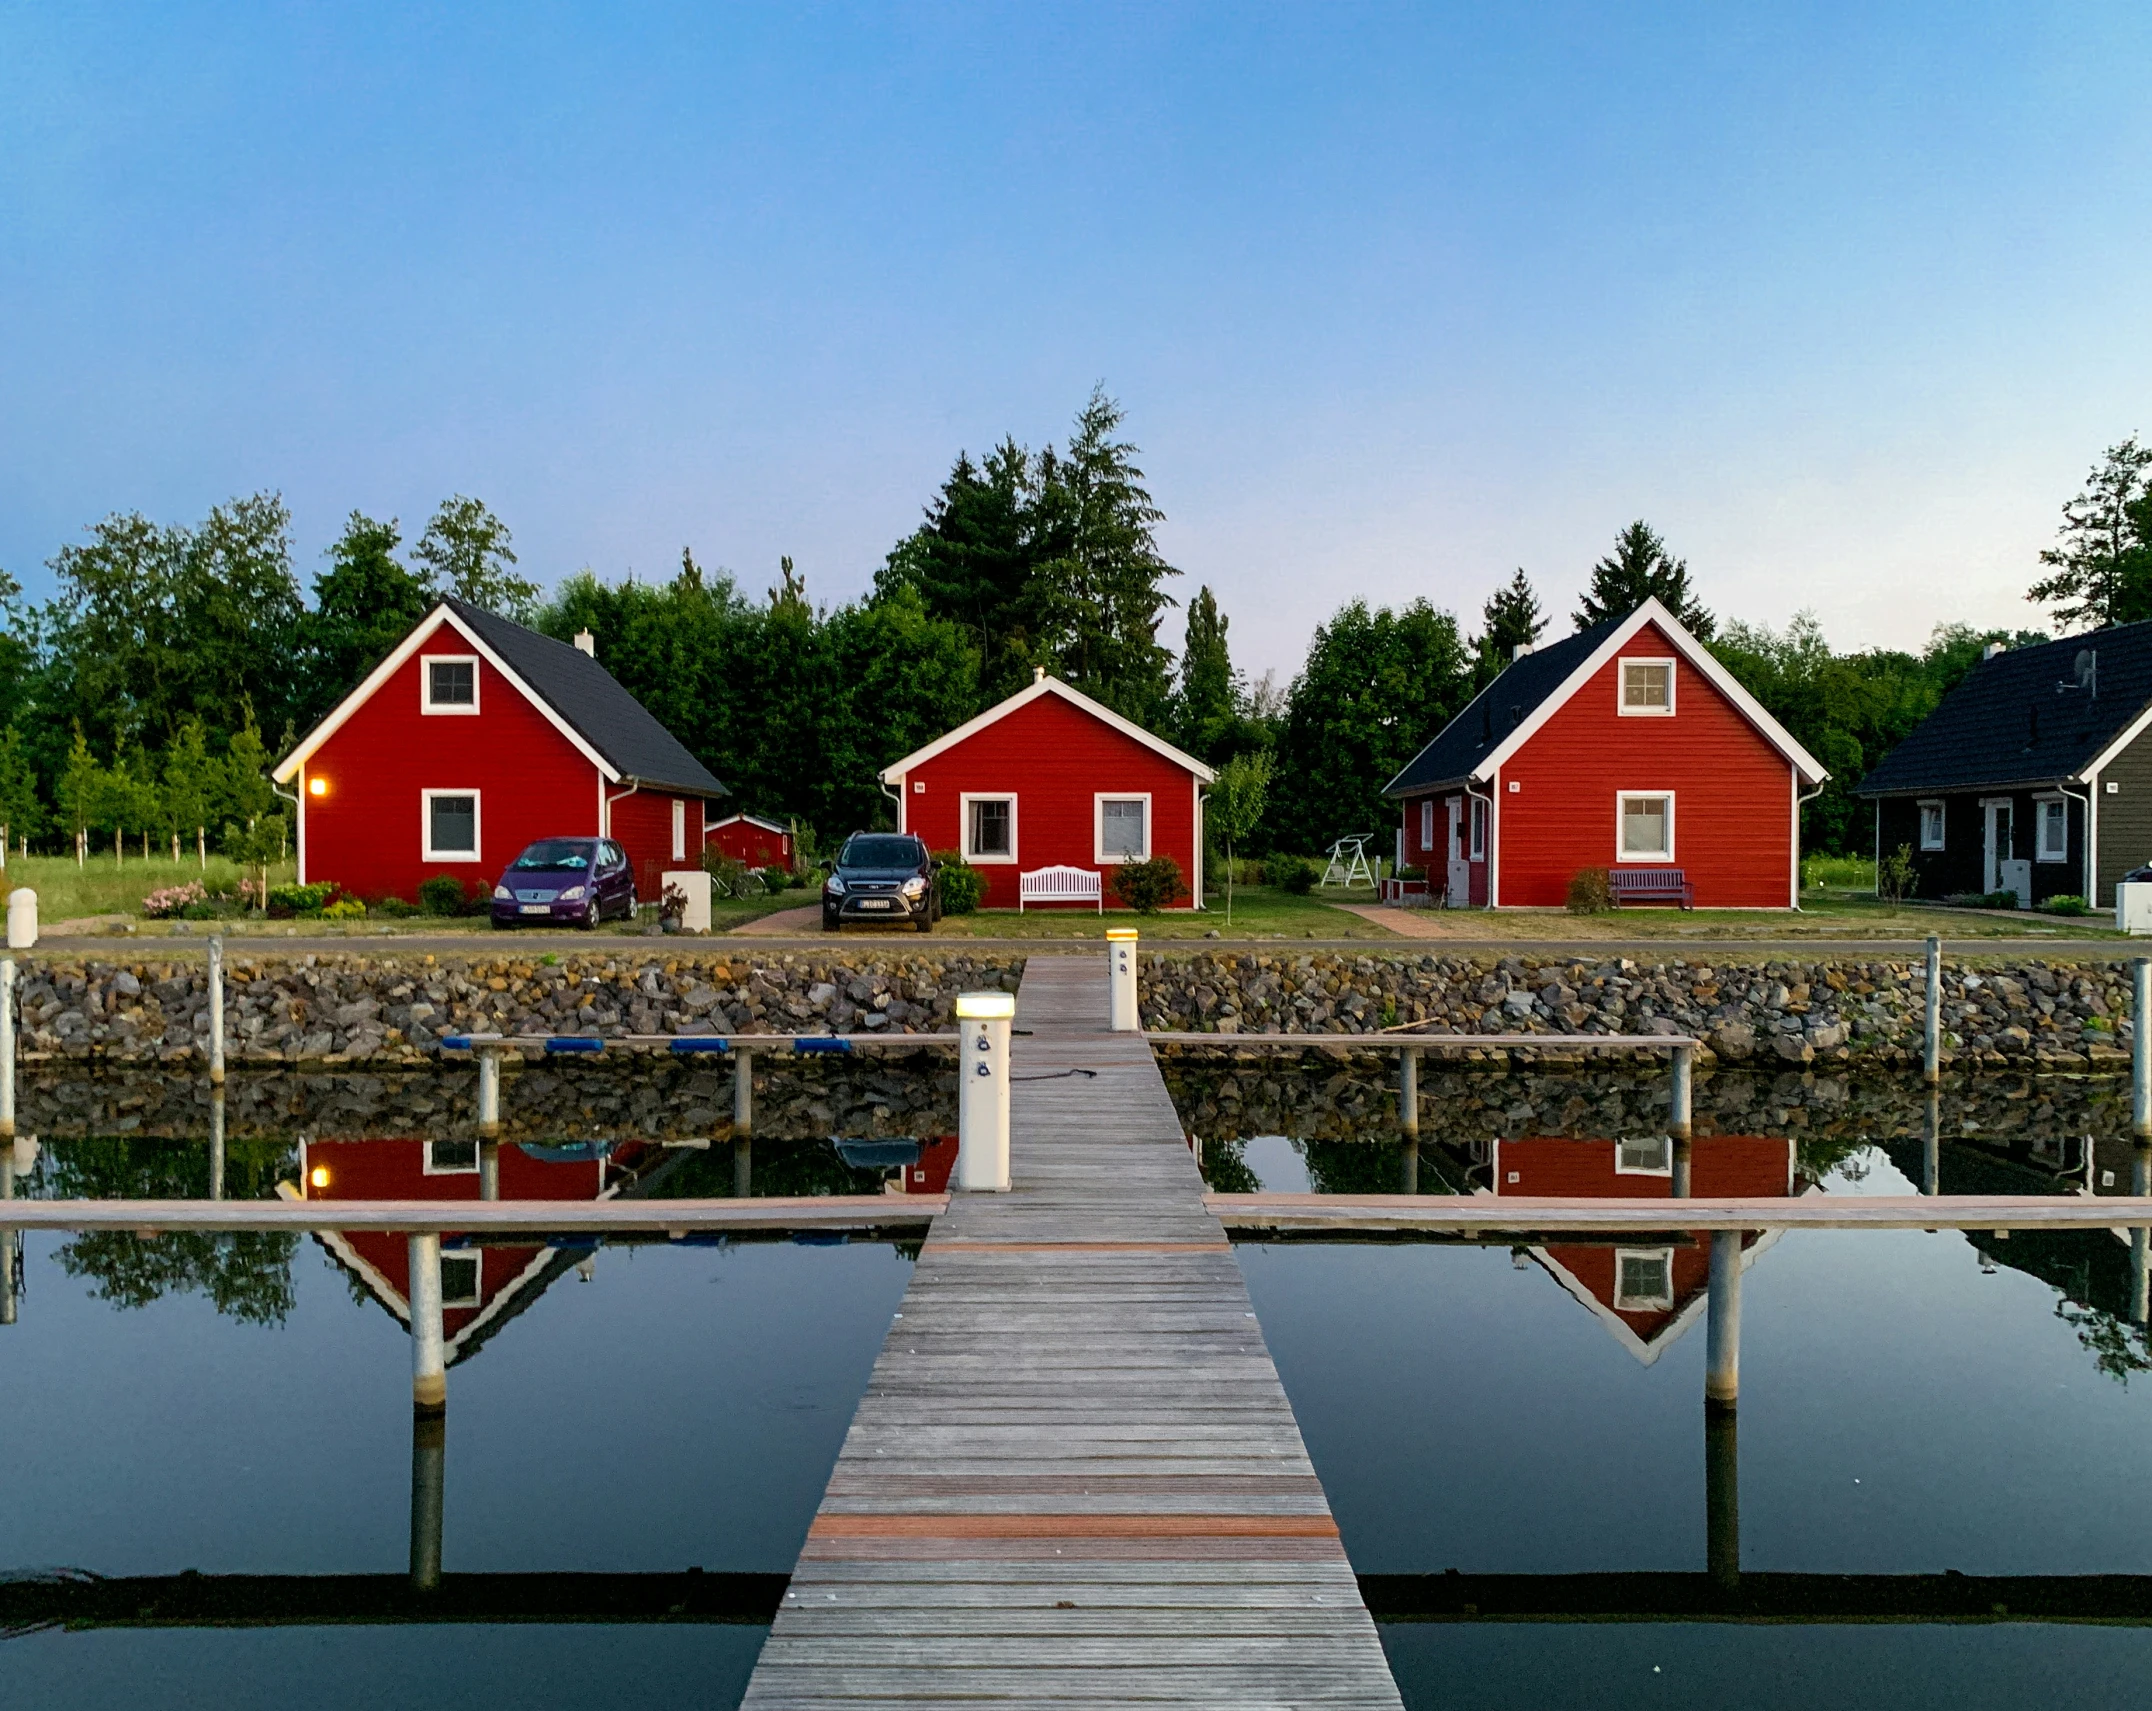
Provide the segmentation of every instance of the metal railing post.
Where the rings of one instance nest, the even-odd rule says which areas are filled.
[[[413,1408],[436,1411],[445,1408],[446,1394],[440,1239],[438,1232],[421,1232],[408,1236],[409,1301],[413,1367]]]
[[[222,1085],[226,1078],[225,1055],[225,1015],[223,965],[223,941],[220,935],[211,937],[208,954],[209,1062],[210,1079],[213,1086]]]
[[[1940,1095],[1938,1087],[1931,1085],[1926,1092],[1923,1126],[1923,1172],[1922,1193],[1933,1198],[1940,1193]]]
[[[1705,1429],[1707,1521],[1707,1567],[1712,1582],[1728,1589],[1738,1584],[1740,1573],[1738,1444],[1738,1414],[1733,1408],[1706,1406]]]
[[[2132,1132],[2140,1141],[2152,1139],[2152,959],[2139,958],[2133,960]]]
[[[746,1048],[734,1048],[735,1071],[733,1089],[733,1133],[736,1140],[751,1135],[753,1122],[753,1052]]]
[[[1923,1057],[1923,1073],[1926,1083],[1935,1084],[1940,1080],[1940,1055],[1942,972],[1941,942],[1939,936],[1931,935],[1926,939],[1925,1008]]]
[[[413,1591],[437,1591],[441,1581],[443,1528],[445,1507],[445,1412],[429,1408],[414,1411],[409,1574]]]
[[[1709,1275],[1706,1396],[1708,1406],[1731,1409],[1738,1403],[1742,1235],[1739,1231],[1713,1231]]]
[[[496,1138],[500,1131],[500,1068],[499,1047],[482,1045],[477,1051],[479,1079],[478,1092],[478,1127],[481,1138]]]
[[[1404,1135],[1417,1138],[1420,1128],[1420,1109],[1419,1086],[1420,1048],[1404,1046],[1400,1055],[1399,1102],[1399,1123]]]
[[[16,1133],[16,1003],[17,968],[13,958],[0,959],[0,1143],[10,1142]]]
[[[213,1202],[225,1199],[226,1142],[226,1095],[223,1086],[213,1086],[211,1090],[208,1167],[209,1171],[209,1197]]]
[[[1695,1046],[1685,1042],[1674,1045],[1672,1050],[1669,1133],[1676,1142],[1687,1142],[1692,1136],[1693,1075]]]

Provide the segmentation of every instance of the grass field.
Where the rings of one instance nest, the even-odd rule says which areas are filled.
[[[1177,910],[1144,917],[1122,909],[1103,913],[1067,906],[1018,912],[999,910],[947,917],[935,928],[938,935],[968,937],[1101,939],[1108,928],[1135,926],[1146,939],[1201,939],[1214,932],[1237,939],[1393,939],[1388,929],[1332,906],[1326,901],[1372,903],[1374,892],[1364,889],[1295,896],[1267,886],[1235,887],[1232,921],[1228,924],[1223,893],[1212,893],[1204,911]]]

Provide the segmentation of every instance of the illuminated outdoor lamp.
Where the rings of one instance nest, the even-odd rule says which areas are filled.
[[[310,777],[308,786],[310,794],[316,797],[326,796],[327,790],[326,780],[318,775]]]
[[[1014,995],[1003,991],[961,992],[954,1007],[959,1025],[959,1150],[954,1179],[959,1190],[1001,1192],[1010,1188],[1010,1030],[1016,1008]]]
[[[313,1189],[325,1189],[330,1185],[331,1173],[326,1166],[316,1165],[309,1174],[309,1182]]]

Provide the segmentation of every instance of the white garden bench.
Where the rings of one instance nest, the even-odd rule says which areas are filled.
[[[1101,875],[1096,871],[1070,866],[1058,865],[1021,873],[1019,913],[1027,905],[1033,903],[1070,903],[1092,902],[1103,913],[1103,892]]]

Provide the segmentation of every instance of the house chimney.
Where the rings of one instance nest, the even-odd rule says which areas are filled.
[[[595,658],[595,637],[589,629],[585,628],[578,631],[573,640],[573,645],[588,656]]]
[[[1530,654],[1533,650],[1533,644],[1528,641],[1513,645],[1510,656],[1512,663]]]
[[[1035,665],[1034,670],[1034,682],[1037,683],[1044,680],[1046,673],[1044,665]]]
[[[1994,658],[2006,650],[2006,644],[1998,641],[1988,643],[1983,650],[1982,658],[1984,662]]]

